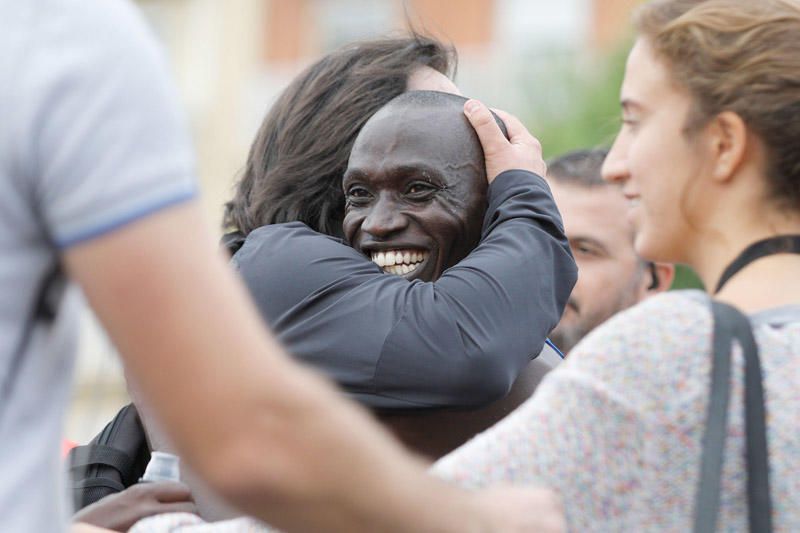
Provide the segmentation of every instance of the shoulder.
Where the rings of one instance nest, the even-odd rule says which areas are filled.
[[[626,353],[640,348],[657,346],[667,349],[681,345],[696,332],[706,330],[710,320],[708,297],[700,291],[670,291],[647,299],[634,306],[615,315],[594,330],[578,344],[570,355],[596,351],[598,349],[618,351]]]
[[[301,263],[315,257],[324,257],[333,258],[341,256],[349,258],[365,259],[340,239],[314,231],[302,222],[291,222],[287,223],[265,225],[254,230],[246,237],[244,243],[240,249],[233,257],[233,263],[240,269],[244,268],[253,263],[269,258],[272,263],[276,262],[281,264],[287,261],[294,263]]]
[[[707,373],[708,358],[703,355],[710,352],[712,323],[707,295],[699,291],[671,291],[648,299],[633,307],[616,315],[587,335],[570,353],[562,367],[563,373],[576,379],[588,381],[617,392],[629,402],[638,396],[637,401],[657,400],[657,396],[679,384],[684,384]]]
[[[350,278],[360,273],[378,274],[381,270],[373,263],[340,239],[314,231],[300,221],[263,226],[251,232],[240,249],[232,258],[232,262],[251,288],[278,283],[286,279],[297,279],[301,273],[304,280],[303,285],[310,287]]]

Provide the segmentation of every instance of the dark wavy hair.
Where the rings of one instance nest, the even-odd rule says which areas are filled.
[[[316,231],[340,237],[344,206],[341,182],[355,138],[366,121],[385,104],[405,91],[409,75],[419,66],[427,66],[449,76],[455,72],[456,58],[455,49],[429,37],[413,34],[403,38],[389,38],[355,43],[332,52],[306,69],[283,91],[266,116],[251,148],[243,174],[237,184],[234,198],[226,204],[223,225],[230,230],[237,230],[244,235],[263,225],[295,221],[303,222]]]

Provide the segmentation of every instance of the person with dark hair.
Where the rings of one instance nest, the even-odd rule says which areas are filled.
[[[316,232],[340,237],[344,203],[340,184],[355,137],[368,118],[394,97],[408,90],[425,89],[459,93],[448,77],[456,70],[456,51],[434,39],[417,33],[405,38],[393,38],[353,43],[323,57],[295,78],[277,99],[268,112],[251,147],[243,175],[237,184],[234,197],[226,204],[223,225],[235,231],[226,238],[233,251],[251,231],[264,225],[300,221]]]
[[[615,314],[649,297],[668,289],[674,277],[674,264],[645,261],[635,253],[633,228],[625,216],[626,201],[618,187],[606,183],[601,176],[602,164],[608,152],[604,149],[571,151],[548,162],[547,180],[563,218],[567,236],[579,270],[578,280],[569,298],[564,314],[550,337],[563,352],[568,353],[585,335]]]
[[[301,221],[265,225],[250,232],[233,258],[263,317],[274,327],[280,339],[296,357],[324,370],[354,398],[373,409],[389,410],[482,407],[507,395],[517,377],[541,351],[547,334],[558,321],[577,274],[563,231],[560,218],[545,183],[522,195],[527,208],[524,227],[515,238],[489,238],[496,228],[514,228],[520,219],[499,217],[479,231],[487,200],[480,198],[468,221],[469,232],[446,245],[453,247],[454,257],[436,259],[440,263],[423,279],[431,286],[390,278],[369,258],[335,236],[341,234],[340,214],[345,207],[340,173],[319,175],[297,174],[293,183],[317,182],[316,190],[339,189],[322,205],[314,197],[314,213],[328,213],[332,236],[322,234]],[[456,266],[477,245],[476,254],[496,253],[475,272],[484,282],[471,281],[446,290],[447,283],[436,279],[445,269]],[[299,206],[311,199],[307,192],[269,169],[259,186],[263,192],[271,190],[272,180],[287,187],[289,198],[261,196],[260,202]],[[287,123],[306,132],[304,142],[314,144],[319,132],[305,129],[307,124],[295,117]],[[310,77],[306,82],[293,84],[287,91],[313,89],[315,66],[300,78]],[[337,86],[343,94],[333,99],[341,109],[345,95],[360,102],[363,98],[345,85]],[[434,125],[422,121],[414,124],[415,131],[428,132]],[[499,195],[510,206],[517,200],[514,194]],[[476,321],[476,308],[492,309]],[[347,114],[330,120],[348,122],[354,119]],[[379,89],[388,102],[394,90]],[[506,205],[492,204],[492,217]],[[455,158],[447,163],[455,167],[467,164]],[[413,153],[401,152],[413,163]],[[425,293],[432,297],[429,302],[420,297]],[[267,121],[279,113],[273,109]],[[268,130],[263,129],[257,145]]]
[[[455,258],[439,265],[440,271],[454,266],[476,246],[497,251],[491,263],[482,264],[479,275],[498,284],[490,289],[488,282],[463,284],[448,293],[432,275],[425,285],[386,277],[378,265],[340,239],[345,201],[341,181],[353,141],[367,120],[384,104],[407,90],[424,89],[458,91],[442,73],[449,69],[447,49],[435,41],[416,36],[409,39],[372,41],[344,47],[309,68],[287,88],[267,117],[248,159],[248,168],[228,212],[230,221],[239,221],[241,231],[227,243],[239,251],[232,257],[265,320],[272,325],[291,353],[333,377],[351,397],[373,409],[391,410],[482,407],[507,395],[518,376],[540,352],[548,332],[558,321],[577,274],[555,205],[545,184],[522,196],[534,212],[519,235],[531,241],[520,251],[514,238],[483,243],[497,227],[513,227],[518,221],[499,219],[476,238],[487,202],[480,199],[480,210],[472,210],[469,239],[457,243]],[[404,307],[403,297],[432,291],[446,296]],[[272,213],[258,222],[265,225],[252,230],[252,222],[238,213]],[[284,153],[298,154],[292,172],[282,172]],[[477,307],[490,307],[493,313],[478,324],[472,314]],[[303,167],[299,160],[311,153],[318,159]],[[297,139],[302,149],[288,145],[285,139]],[[514,204],[516,196],[501,196],[504,203]],[[433,126],[422,123],[413,126],[422,132]],[[497,289],[504,295],[493,301]],[[347,146],[342,150],[335,140]]]

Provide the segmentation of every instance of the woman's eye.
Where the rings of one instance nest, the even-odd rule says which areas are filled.
[[[634,128],[638,123],[635,119],[628,117],[622,117],[621,121],[623,126],[624,126],[630,129],[630,128]]]

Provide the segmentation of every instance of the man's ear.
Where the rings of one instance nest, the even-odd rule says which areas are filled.
[[[675,268],[673,264],[669,263],[662,263],[648,262],[643,276],[639,293],[639,301],[643,300],[649,297],[667,290],[671,287],[675,274]]]

